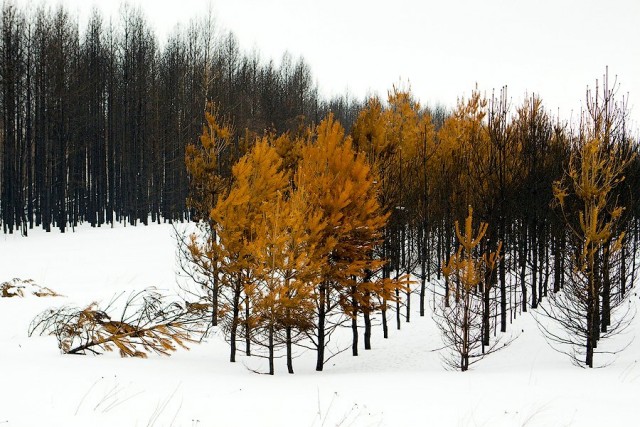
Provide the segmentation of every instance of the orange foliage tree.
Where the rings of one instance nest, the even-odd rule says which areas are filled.
[[[368,313],[377,308],[376,299],[393,299],[392,289],[398,285],[388,280],[371,280],[367,272],[381,267],[384,261],[373,258],[373,248],[380,244],[388,215],[384,214],[378,200],[379,184],[363,153],[356,153],[353,148],[351,138],[345,136],[343,127],[330,115],[317,126],[312,134],[312,140],[302,147],[301,158],[296,175],[296,185],[306,189],[312,212],[319,212],[326,224],[320,236],[317,247],[317,255],[325,260],[322,265],[320,282],[316,290],[317,325],[313,339],[317,352],[316,370],[322,371],[324,365],[326,341],[338,323],[327,316],[340,308],[342,313],[346,313],[355,321],[359,312]]]

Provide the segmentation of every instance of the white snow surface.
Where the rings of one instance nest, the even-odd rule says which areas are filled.
[[[0,426],[413,426],[637,426],[636,404],[640,401],[640,345],[636,339],[605,368],[591,370],[574,367],[566,356],[550,349],[529,313],[516,318],[509,328],[520,336],[507,348],[486,358],[464,373],[444,369],[437,349],[442,343],[430,315],[420,318],[417,313],[397,332],[394,315],[389,313],[390,337],[383,340],[380,325],[373,328],[372,349],[354,357],[346,350],[326,364],[324,372],[315,372],[315,353],[305,350],[294,361],[295,375],[287,375],[285,359],[276,360],[276,376],[255,374],[252,370],[266,370],[266,360],[241,356],[235,365],[228,362],[228,344],[218,334],[167,357],[151,355],[148,359],[120,358],[117,353],[94,356],[61,355],[54,336],[26,336],[30,321],[44,309],[70,304],[85,306],[94,301],[106,303],[116,294],[153,286],[168,293],[179,293],[184,280],[177,277],[176,245],[171,226],[154,224],[148,226],[91,228],[86,225],[65,233],[32,230],[27,238],[16,235],[0,235],[0,283],[15,278],[30,279],[65,296],[54,298],[0,298]],[[640,329],[640,323],[636,319],[622,340],[629,341]],[[350,344],[350,330],[344,329],[337,338],[344,347]],[[412,306],[418,308],[418,295],[413,295]],[[638,297],[635,293],[631,304],[637,304]]]

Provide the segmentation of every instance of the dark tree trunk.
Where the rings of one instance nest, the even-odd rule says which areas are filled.
[[[426,286],[426,277],[424,273],[421,276],[420,297],[420,316],[424,318],[425,312],[425,308]]]
[[[274,375],[274,329],[273,325],[269,325],[268,340],[268,350],[269,370],[269,375]]]
[[[553,292],[556,293],[560,291],[561,280],[560,277],[562,273],[561,266],[561,258],[560,243],[559,241],[560,237],[556,229],[556,234],[553,241],[554,241],[553,249],[554,257],[554,275]]]
[[[420,290],[419,305],[420,309],[419,313],[422,318],[424,315],[424,304],[423,289],[423,285],[425,281],[426,273],[426,250],[422,247],[424,246],[423,239],[424,232],[423,225],[420,225],[417,231],[418,235],[416,239],[417,249],[417,253],[419,258],[421,271],[420,276]]]
[[[588,367],[591,368],[593,367],[593,361],[594,345],[592,329],[593,329],[593,310],[591,298],[589,300],[587,316],[587,334],[586,353],[585,362]]]
[[[239,320],[240,300],[241,290],[240,277],[237,282],[234,291],[232,309],[233,314],[231,327],[230,330],[230,362],[236,362],[236,347],[237,329],[239,325]]]
[[[463,309],[462,336],[461,369],[463,372],[468,370],[469,362],[469,331],[470,327],[469,314],[470,308],[469,293],[466,291],[463,299],[464,309]]]
[[[398,288],[395,289],[396,305],[396,316],[397,330],[401,330],[401,320],[400,299],[400,292]],[[399,271],[397,271],[396,275],[396,279],[400,278],[399,277]]]
[[[445,276],[445,287],[444,304],[446,308],[450,307],[450,287],[451,289],[450,281],[448,276]]]
[[[370,315],[368,310],[365,310],[363,313],[365,329],[364,332],[364,346],[365,350],[370,350],[371,348],[371,320]]]
[[[352,336],[352,356],[358,356],[358,340],[359,336],[358,335],[358,304],[355,295],[356,289],[354,285],[352,288],[352,316],[351,320]]]
[[[636,235],[633,241],[633,247],[631,255],[632,262],[631,269],[631,274],[629,280],[630,287],[634,286],[636,275],[636,267],[637,267],[636,263],[638,252],[638,248],[637,244],[640,239],[639,233],[640,225],[640,219],[636,219]]]
[[[443,244],[443,234],[444,233],[441,232],[437,233],[437,248],[436,250],[439,262],[440,262],[445,258]],[[436,269],[436,277],[439,281],[441,278],[441,274],[442,272],[440,266],[438,265]],[[450,225],[445,221],[445,234],[446,232],[446,228]]]
[[[218,326],[218,292],[219,280],[218,275],[216,270],[214,273],[213,281],[212,298],[212,326]]]
[[[483,341],[483,352],[485,347],[490,345],[490,327],[491,305],[491,299],[490,297],[492,276],[493,274],[489,271],[485,277],[485,282],[482,288],[483,296],[483,308],[482,319],[483,331],[482,335]]]
[[[318,336],[317,347],[317,352],[316,371],[322,371],[324,364],[325,338],[325,327],[326,305],[326,290],[327,285],[324,283],[320,284],[319,295],[320,300],[318,302],[319,313],[318,314],[318,328],[317,332]]]
[[[626,293],[627,267],[626,262],[627,264],[627,254],[626,243],[623,243],[621,248],[620,271],[620,299],[624,298]]]
[[[520,279],[522,299],[521,304],[523,312],[527,312],[527,307],[528,303],[527,292],[526,276],[527,258],[528,251],[527,244],[528,241],[526,231],[526,226],[524,223],[522,226],[522,232],[520,246]]]
[[[599,315],[598,311],[599,301],[597,277],[599,273],[598,273],[596,267],[589,274],[587,294],[587,336],[586,355],[585,362],[588,367],[592,368],[594,360],[594,350],[597,346],[597,335],[599,332]],[[597,266],[597,256],[596,261],[590,263],[593,267]]]
[[[293,374],[294,373],[292,360],[292,328],[290,327],[286,327],[286,355],[288,372],[289,374]]]
[[[249,296],[245,294],[245,320],[244,324],[245,334],[245,352],[247,356],[251,356],[251,341],[250,337],[251,335],[251,331],[249,323],[250,313],[250,301]]]
[[[611,323],[611,291],[610,268],[610,255],[608,251],[603,252],[603,270],[602,304],[601,332],[606,332]]]
[[[566,236],[563,232],[561,235],[560,243],[561,247],[560,250],[561,254],[560,261],[561,268],[560,269],[561,272],[560,277],[560,286],[561,290],[564,286],[566,274],[565,276],[566,255],[565,257],[566,251]]]
[[[351,319],[352,337],[352,355],[354,356],[358,356],[358,332],[357,317],[355,316]]]
[[[541,299],[548,296],[548,285],[550,274],[550,265],[549,258],[550,260],[549,253],[550,249],[547,243],[544,247],[544,254],[543,261],[540,262],[544,264],[544,281],[542,287],[542,295]]]
[[[539,246],[537,241],[538,233],[537,218],[534,218],[531,234],[532,260],[533,263],[532,268],[531,295],[531,309],[537,309],[538,303],[538,294],[537,290],[538,284],[538,250]]]
[[[594,287],[593,285],[592,303],[593,315],[591,326],[592,324],[593,342],[593,349],[597,348],[598,343],[600,336],[600,320],[601,312],[600,301],[602,285],[602,265],[601,267],[602,258],[601,251],[597,251],[595,257],[595,262],[593,265],[594,269],[593,276]]]
[[[365,291],[365,302],[366,306],[361,310],[363,314],[364,322],[364,344],[365,350],[371,350],[371,320],[370,316],[371,306],[371,295],[369,291]],[[365,276],[364,281],[368,283],[372,280],[372,272],[368,268],[365,272]]]
[[[383,299],[382,307],[381,312],[382,320],[383,334],[383,338],[387,339],[388,337],[388,323],[386,314],[387,308],[387,300]]]
[[[388,325],[386,313],[387,309],[387,302],[386,298],[383,298],[381,310],[382,323],[383,333],[383,338],[388,339]],[[385,264],[382,269],[383,279],[389,279],[390,275],[388,264]],[[387,254],[386,246],[387,245],[383,244],[383,258],[387,259],[386,258]]]
[[[538,304],[541,302],[546,293],[545,290],[546,279],[545,274],[548,264],[546,256],[547,245],[544,237],[545,227],[544,223],[539,226],[537,239],[539,247],[538,252],[538,267],[539,271],[538,280]]]
[[[405,230],[406,226],[403,226],[402,237],[402,264],[404,269],[407,276],[410,274],[410,270],[409,261],[411,258],[412,239],[412,235],[413,234],[409,233],[409,242],[406,241],[406,234]],[[410,283],[407,286],[405,293],[406,300],[405,305],[405,310],[406,316],[405,320],[408,324],[410,322],[411,294]],[[407,255],[406,246],[409,245],[409,252]]]
[[[507,300],[506,277],[506,264],[504,258],[499,264],[500,297],[500,314],[501,326],[500,328],[501,332],[506,332],[507,326]],[[506,232],[505,227],[505,219],[502,214],[500,219],[499,236],[499,241],[505,242],[505,237]],[[502,256],[502,253],[497,255]]]

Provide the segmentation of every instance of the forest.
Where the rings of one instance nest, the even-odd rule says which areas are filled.
[[[461,370],[504,345],[499,339],[515,318],[528,310],[540,310],[569,332],[562,336],[548,329],[549,338],[570,346],[572,360],[592,368],[599,342],[624,328],[628,320],[615,314],[624,308],[637,276],[640,205],[635,199],[640,179],[638,130],[629,127],[627,100],[618,93],[618,80],[606,72],[589,83],[580,117],[572,122],[551,114],[539,95],[527,95],[515,106],[506,86],[485,94],[477,88],[451,108],[422,106],[408,88],[392,87],[385,99],[321,98],[305,61],[285,55],[279,63],[242,52],[232,33],[216,34],[212,17],[203,17],[160,44],[139,9],[125,8],[119,24],[108,24],[95,12],[83,34],[65,9],[39,9],[28,15],[6,2],[2,12],[0,124],[0,209],[3,232],[27,234],[34,227],[69,229],[85,222],[94,226],[124,222],[133,225],[150,221],[198,221],[200,233],[180,238],[183,268],[204,290],[202,306],[214,326],[221,326],[229,342],[232,363],[241,340],[248,356],[257,347],[265,351],[273,374],[274,353],[285,351],[289,373],[293,373],[292,346],[308,346],[317,352],[317,371],[328,361],[327,342],[339,325],[353,328],[352,353],[357,356],[361,329],[365,348],[369,350],[373,315],[379,316],[383,336],[411,321],[412,305],[418,303],[420,317],[428,313],[429,286],[434,296],[433,311],[447,346],[454,350],[448,363]],[[548,297],[554,304],[540,305]]]
[[[185,203],[188,184],[184,166],[184,147],[200,135],[207,100],[216,102],[226,116],[233,117],[235,127],[250,135],[261,134],[266,128],[282,132],[316,121],[331,110],[345,123],[352,122],[358,108],[355,102],[343,97],[326,101],[319,98],[310,70],[303,60],[286,55],[278,62],[262,60],[258,54],[243,54],[233,33],[218,34],[213,16],[200,18],[160,43],[140,10],[125,6],[118,23],[105,22],[95,11],[82,35],[77,21],[62,6],[56,9],[40,8],[28,15],[10,2],[4,2],[2,13],[1,70],[2,150],[0,156],[2,197],[0,205],[3,230],[10,233],[18,230],[25,235],[31,227],[67,229],[83,222],[98,225],[122,221],[130,223],[188,219]],[[237,145],[234,156],[243,150]]]

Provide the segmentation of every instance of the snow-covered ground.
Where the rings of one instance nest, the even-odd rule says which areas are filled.
[[[217,335],[187,351],[179,350],[170,357],[151,356],[147,359],[121,359],[117,353],[98,356],[61,356],[54,337],[27,337],[27,329],[33,317],[45,309],[72,303],[83,307],[93,301],[107,303],[115,293],[153,286],[173,294],[180,290],[176,274],[175,243],[171,226],[154,224],[146,227],[81,228],[72,233],[33,231],[28,238],[12,235],[0,235],[0,283],[15,278],[30,279],[65,296],[53,298],[0,298],[0,426],[338,426],[636,426],[640,391],[640,344],[637,339],[605,369],[584,370],[573,366],[567,357],[549,348],[532,318],[526,315],[516,319],[510,327],[520,335],[508,348],[483,360],[466,373],[444,370],[437,349],[442,344],[431,317],[420,318],[414,313],[410,324],[402,323],[402,331],[390,330],[390,338],[384,341],[380,328],[373,329],[373,349],[353,358],[347,351],[330,360],[322,373],[315,372],[314,355],[310,350],[294,360],[295,375],[287,375],[284,359],[277,360],[275,377],[253,373],[249,368],[266,369],[266,361],[241,356],[236,364],[228,363],[228,345]],[[640,332],[640,322],[635,320],[625,340]],[[348,345],[351,332],[345,329],[341,341]]]

